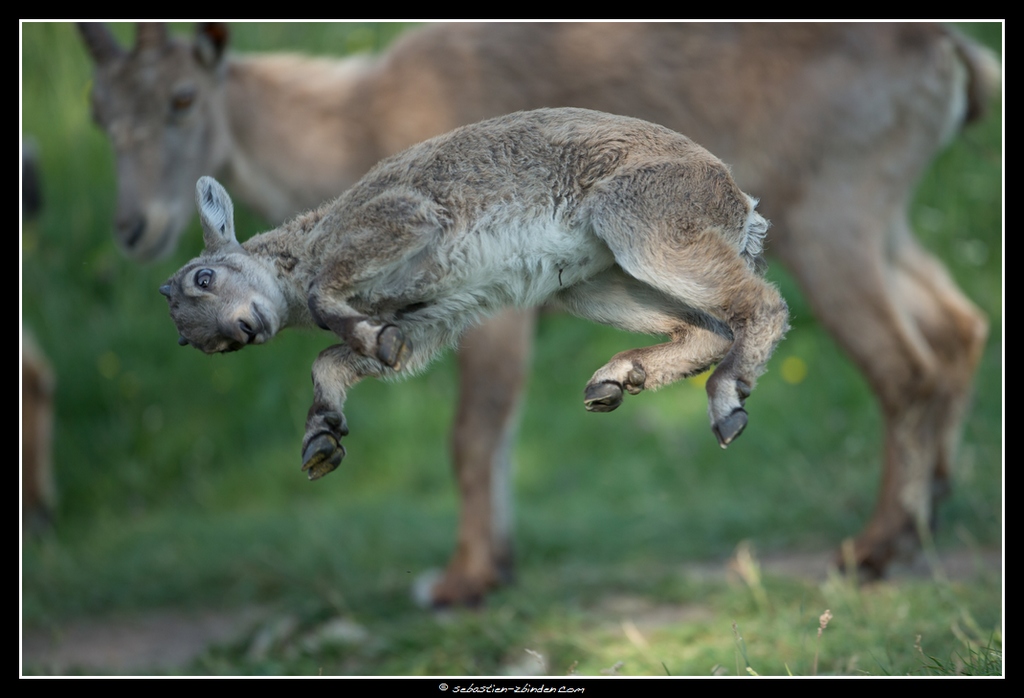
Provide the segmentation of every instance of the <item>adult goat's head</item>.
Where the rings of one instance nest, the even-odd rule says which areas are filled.
[[[168,256],[192,216],[192,185],[201,174],[218,171],[226,164],[229,139],[222,85],[227,29],[221,24],[200,24],[194,43],[170,38],[164,24],[139,24],[135,44],[130,50],[122,47],[104,24],[84,23],[78,26],[95,67],[91,99],[93,118],[107,134],[115,152],[118,186],[114,231],[118,245],[127,256],[142,263]]]

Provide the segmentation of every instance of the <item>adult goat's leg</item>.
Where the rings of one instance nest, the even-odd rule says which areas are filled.
[[[905,218],[897,221],[893,237],[900,243],[894,256],[894,266],[898,272],[894,277],[900,285],[898,293],[941,365],[942,385],[937,389],[935,423],[938,456],[932,483],[933,504],[950,490],[949,479],[958,448],[963,422],[970,398],[975,374],[983,352],[988,334],[988,322],[983,312],[965,296],[952,280],[946,267],[922,247],[907,228]]]
[[[883,470],[876,507],[868,523],[854,541],[852,562],[868,577],[881,576],[892,560],[919,551],[921,534],[932,524],[935,496],[947,486],[948,471],[974,371],[986,333],[985,319],[949,280],[946,270],[912,239],[902,207],[876,205],[853,207],[845,212],[834,207],[791,219],[793,239],[800,239],[804,223],[827,221],[832,228],[827,235],[815,230],[814,245],[787,245],[781,252],[819,318],[862,372],[878,399],[884,418]]]
[[[897,242],[889,272],[893,297],[897,298],[902,312],[928,347],[934,373],[902,393],[885,392],[882,398],[886,429],[883,475],[875,512],[853,546],[854,561],[868,578],[883,575],[890,558],[915,554],[922,536],[931,534],[936,522],[936,506],[949,490],[951,473],[976,370],[987,338],[987,322],[983,314],[957,289],[944,266],[928,253],[911,236],[903,218],[894,222],[893,240]]]
[[[518,420],[518,411],[529,365],[536,311],[523,311],[507,311],[468,331],[461,341],[458,354],[460,385],[458,408],[452,435],[453,464],[460,495],[460,515],[456,548],[444,574],[429,593],[432,605],[477,604],[486,592],[511,578],[513,565],[511,514],[510,456]]]

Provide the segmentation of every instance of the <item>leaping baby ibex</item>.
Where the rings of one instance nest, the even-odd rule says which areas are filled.
[[[314,400],[307,416],[301,466],[313,480],[335,469],[346,454],[340,440],[349,432],[342,412],[348,389],[364,377],[417,371],[443,348],[454,345],[469,326],[505,308],[555,304],[575,315],[630,331],[668,336],[669,342],[619,353],[593,375],[585,390],[585,406],[592,411],[611,411],[620,405],[625,394],[659,387],[719,365],[707,383],[711,426],[723,448],[748,424],[743,405],[788,326],[786,303],[758,269],[768,224],[719,159],[686,137],[650,122],[587,110],[567,108],[520,112],[460,128],[382,161],[338,199],[240,245],[235,236],[231,198],[213,178],[201,177],[195,191],[206,243],[204,253],[181,268],[160,290],[167,298],[181,341],[208,353],[227,352],[267,341],[287,325],[319,325],[344,341],[323,351],[313,365]]]

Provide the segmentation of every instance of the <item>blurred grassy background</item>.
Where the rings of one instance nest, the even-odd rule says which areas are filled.
[[[22,618],[26,627],[56,627],[66,619],[164,607],[239,607],[249,603],[272,604],[309,618],[339,614],[388,625],[389,649],[251,662],[228,649],[187,672],[304,673],[329,664],[328,673],[495,673],[512,647],[544,642],[556,674],[589,656],[591,673],[620,647],[610,640],[597,649],[585,610],[592,599],[620,590],[674,603],[693,597],[771,628],[780,624],[741,591],[716,589],[679,577],[687,561],[724,559],[745,539],[762,552],[824,550],[859,531],[873,508],[880,472],[880,419],[864,383],[812,317],[806,304],[778,264],[769,272],[790,302],[793,326],[749,404],[751,427],[727,452],[719,449],[706,424],[706,397],[699,379],[627,401],[613,416],[587,414],[580,393],[592,370],[637,339],[561,315],[544,315],[538,329],[532,376],[515,454],[516,534],[520,584],[497,595],[482,614],[460,614],[447,640],[437,637],[435,621],[414,608],[407,591],[417,572],[444,564],[453,546],[458,505],[446,448],[457,378],[450,355],[422,376],[401,384],[362,383],[350,395],[348,457],[335,474],[312,484],[299,471],[299,447],[310,396],[309,366],[329,337],[293,331],[258,349],[212,358],[179,346],[158,285],[202,247],[195,221],[173,259],[140,269],[119,256],[111,237],[115,183],[110,145],[88,117],[90,63],[71,24],[22,24],[22,134],[39,142],[45,208],[22,228],[22,314],[57,371],[54,456],[59,502],[52,533],[22,542]],[[1002,544],[1002,125],[997,104],[992,114],[943,153],[922,184],[912,218],[924,243],[948,263],[956,280],[989,315],[993,327],[964,436],[952,495],[939,512],[939,546]],[[407,26],[397,24],[241,24],[231,26],[235,50],[294,50],[333,55],[379,50]],[[960,646],[945,617],[923,599],[949,599],[928,586],[905,598],[871,602],[880,618],[933,623],[949,649]],[[674,674],[712,670],[714,643],[682,623],[664,641],[713,648],[664,668]],[[999,628],[1001,587],[997,581],[964,591],[980,628]],[[817,605],[805,610],[808,589],[784,585],[774,590],[816,629]],[[1001,24],[981,24],[964,29],[1001,52]],[[237,224],[241,235],[268,227],[239,206]],[[731,629],[719,620],[714,641],[733,648]],[[663,673],[662,666],[638,658],[634,673]],[[868,641],[853,635],[845,661]],[[766,649],[773,658],[786,642],[775,638]],[[130,41],[132,27],[118,26],[119,37]]]

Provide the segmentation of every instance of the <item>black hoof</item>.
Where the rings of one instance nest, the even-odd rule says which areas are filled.
[[[593,412],[608,412],[612,411],[621,405],[623,398],[623,391],[621,386],[613,382],[604,382],[590,385],[586,388],[584,404],[587,410]]]
[[[411,343],[406,340],[403,333],[398,327],[391,325],[381,331],[378,338],[377,358],[386,365],[396,370],[400,370],[402,366],[412,351]]]
[[[721,447],[726,448],[734,439],[740,435],[747,425],[748,420],[747,413],[741,408],[737,408],[728,416],[717,423],[712,427],[715,434]]]
[[[303,452],[302,458],[303,462],[302,471],[306,472],[310,481],[320,478],[336,469],[346,454],[345,449],[333,435],[326,433],[321,433],[310,440]]]

